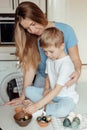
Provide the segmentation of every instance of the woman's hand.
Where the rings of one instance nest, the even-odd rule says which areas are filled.
[[[64,85],[68,87],[72,85],[76,82],[77,82],[78,78],[79,80],[80,74],[82,72],[78,71],[73,72],[70,76],[70,80]]]
[[[22,104],[22,103],[24,99],[22,97],[16,98],[4,104],[7,105],[12,105],[10,106],[17,105]]]

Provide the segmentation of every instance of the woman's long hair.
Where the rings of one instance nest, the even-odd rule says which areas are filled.
[[[40,61],[40,56],[38,48],[38,43],[37,45],[38,40],[38,36],[37,36],[33,34],[31,34],[24,29],[21,25],[20,23],[22,19],[24,19],[28,18],[44,26],[45,27],[48,23],[48,22],[44,14],[39,7],[35,4],[31,2],[24,2],[20,3],[16,10],[15,15],[15,31],[14,35],[16,44],[16,54],[19,59],[21,65],[23,69],[27,69],[31,66],[36,69]]]

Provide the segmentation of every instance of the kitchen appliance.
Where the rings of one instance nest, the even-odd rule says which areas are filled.
[[[15,49],[14,34],[14,14],[0,14],[0,105],[4,103],[5,102],[12,100],[12,99],[17,97],[20,96],[21,91],[22,87],[23,79],[23,75],[21,71],[22,70],[17,67],[18,60],[15,55],[16,47]]]
[[[19,97],[22,91],[23,83],[23,74],[21,70],[21,68],[19,68],[18,61],[4,61],[0,62],[0,105],[17,97]]]
[[[15,44],[14,39],[14,16],[12,17],[13,16],[7,17],[9,16],[0,16],[0,45],[14,45]]]

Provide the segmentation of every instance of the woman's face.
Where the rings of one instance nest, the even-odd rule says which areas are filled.
[[[38,23],[33,21],[33,20],[26,18],[27,19],[22,19],[21,23],[20,23],[24,29],[26,29],[29,33],[34,34],[39,36],[40,35],[41,35],[45,28],[45,27],[40,24],[38,24]]]

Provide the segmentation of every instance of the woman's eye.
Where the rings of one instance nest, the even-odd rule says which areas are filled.
[[[32,23],[31,26],[35,26],[35,23]]]

